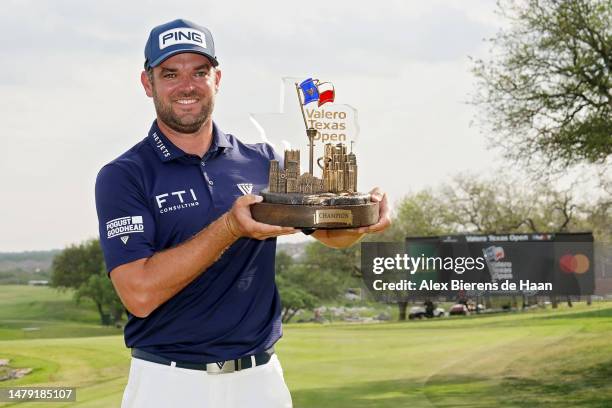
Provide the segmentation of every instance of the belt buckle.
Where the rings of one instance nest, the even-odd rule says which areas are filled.
[[[215,375],[220,374],[225,374],[234,372],[239,371],[242,367],[238,367],[238,370],[236,370],[235,361],[233,360],[226,360],[228,361],[210,363],[206,364],[206,369],[207,373]],[[240,361],[239,362],[239,366],[240,366]]]

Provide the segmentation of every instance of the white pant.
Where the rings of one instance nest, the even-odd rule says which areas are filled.
[[[284,380],[282,368],[275,353],[268,363],[236,372],[223,374],[209,374],[205,371],[178,368],[150,362],[132,357],[128,382],[122,400],[121,408],[217,408],[292,408],[292,403],[290,394]]]

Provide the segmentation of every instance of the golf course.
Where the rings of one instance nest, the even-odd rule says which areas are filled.
[[[561,303],[556,311],[550,308],[500,314],[445,318],[417,321],[356,324],[338,322],[329,324],[293,323],[284,326],[284,336],[276,347],[296,407],[372,408],[379,407],[612,407],[612,303],[595,302],[591,305],[575,302],[573,308]],[[119,407],[127,377],[130,357],[119,328],[101,327],[92,304],[85,302],[76,306],[69,292],[59,293],[52,288],[0,285],[0,359],[10,359],[10,368],[31,368],[32,372],[24,377],[0,382],[0,387],[33,385],[76,387],[78,401],[57,403],[0,403],[1,407],[87,407],[98,408]]]

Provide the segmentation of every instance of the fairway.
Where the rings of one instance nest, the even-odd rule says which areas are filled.
[[[562,304],[555,312],[551,309],[502,315],[447,318],[433,321],[369,324],[289,324],[284,327],[284,337],[276,346],[296,408],[307,407],[495,407],[612,407],[612,304],[600,302],[589,306],[579,302],[572,309]],[[12,367],[33,367],[35,372],[21,379],[2,382],[0,386],[35,384],[77,387],[77,403],[45,403],[44,407],[118,407],[128,374],[129,354],[120,335],[61,338],[15,338],[18,327],[5,328],[8,339],[0,341],[0,358],[10,358]],[[89,316],[82,321],[63,322],[48,318],[48,326],[63,325],[82,329],[84,334],[96,327]],[[19,299],[7,300],[7,294],[0,291],[0,306],[6,311],[9,304],[19,303]],[[0,406],[41,407],[40,402]],[[17,308],[23,312],[28,309],[22,305]]]

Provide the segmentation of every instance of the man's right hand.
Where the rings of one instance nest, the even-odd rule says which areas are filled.
[[[236,238],[247,237],[262,240],[273,237],[292,234],[301,231],[292,227],[282,227],[258,222],[251,217],[250,205],[263,201],[263,197],[255,195],[246,195],[237,199],[231,209],[223,215],[226,227],[231,234]]]
[[[157,252],[152,257],[139,259],[119,266],[111,271],[111,279],[123,303],[132,314],[141,318],[147,317],[152,311],[172,297],[219,259],[228,246],[240,237],[248,237],[261,240],[272,237],[299,232],[295,228],[275,226],[257,222],[251,216],[250,205],[262,201],[262,196],[246,195],[236,200],[231,210],[202,230],[192,238],[175,247]]]

